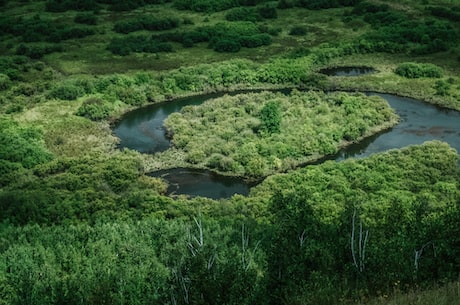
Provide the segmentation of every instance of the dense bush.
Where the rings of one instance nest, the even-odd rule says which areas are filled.
[[[12,83],[10,77],[9,79],[8,75],[2,74],[0,74],[0,91],[6,90],[10,87]]]
[[[104,119],[108,117],[113,109],[113,106],[109,104],[102,99],[97,97],[91,97],[84,100],[82,104],[77,111],[77,115],[85,117],[95,121]]]
[[[185,201],[152,195],[146,186],[139,192],[124,191],[124,179],[136,179],[138,165],[130,154],[121,154],[102,167],[101,157],[91,156],[84,160],[62,159],[39,165],[28,179],[28,189],[20,191],[0,189],[1,218],[7,220],[0,223],[0,297],[5,303],[15,305],[30,302],[45,304],[242,304],[297,304],[300,299],[308,304],[335,304],[392,293],[396,285],[408,289],[429,285],[434,281],[458,280],[459,232],[460,211],[457,203],[460,195],[457,185],[459,177],[457,152],[440,142],[431,143],[374,155],[368,158],[326,163],[271,177],[256,187],[248,198],[236,196],[224,202],[200,199]],[[209,208],[218,206],[227,210],[228,216],[208,217]],[[182,204],[187,215],[180,218],[161,209],[178,209]],[[129,219],[130,211],[149,214],[146,218]],[[123,208],[126,212],[117,219],[111,219],[110,213]],[[32,224],[38,219],[49,224],[60,220],[62,225],[44,225]],[[12,171],[10,167],[0,160],[0,170]],[[23,220],[32,219],[32,223],[18,226],[21,216]],[[101,197],[101,191],[104,187],[112,197]],[[91,223],[77,221],[92,214]],[[256,211],[265,217],[250,216]],[[59,219],[61,215],[77,217]]]
[[[52,157],[51,153],[44,147],[43,136],[40,129],[32,127],[27,128],[21,127],[16,123],[11,120],[0,118],[0,160],[3,160],[3,166],[5,166],[6,162],[16,163],[18,165],[11,164],[8,166],[15,166],[19,165],[25,168],[31,168],[39,164],[50,160]]]
[[[50,12],[63,12],[68,10],[87,11],[91,11],[96,10],[100,8],[95,0],[48,0],[46,3],[46,10]]]
[[[57,44],[38,43],[40,44],[20,44],[16,49],[15,53],[18,55],[24,55],[33,59],[39,59],[43,57],[44,55],[56,52],[61,52],[63,49],[61,45]]]
[[[48,95],[49,98],[52,98],[64,100],[74,100],[84,95],[85,92],[84,92],[83,88],[74,84],[70,84],[63,83],[65,84],[60,84],[56,86],[51,89]]]
[[[255,34],[257,35],[247,36],[243,36],[239,38],[241,46],[249,48],[254,48],[259,47],[265,45],[269,45],[272,43],[272,39],[270,35],[268,34]]]
[[[291,28],[289,32],[289,35],[300,36],[306,35],[308,31],[307,27],[305,26],[295,26]]]
[[[93,13],[80,13],[75,16],[74,21],[77,23],[89,25],[96,25],[97,23],[97,16]]]
[[[74,39],[82,38],[88,36],[95,34],[95,30],[89,27],[71,27],[73,28],[68,28],[58,29],[52,33],[47,37],[47,40],[51,42],[59,42],[63,40]]]
[[[140,30],[159,31],[166,30],[178,27],[179,23],[179,19],[175,18],[168,17],[162,18],[158,18],[151,16],[145,16],[136,18],[133,19],[125,20],[115,23],[114,27],[114,31],[121,33],[128,33]]]
[[[218,40],[214,43],[214,47],[213,49],[218,52],[233,52],[231,53],[238,52],[241,48],[241,44],[237,41],[223,38]]]
[[[458,7],[449,8],[441,6],[431,6],[426,8],[433,16],[445,18],[456,22],[460,21],[460,7],[456,6]]]
[[[443,69],[433,64],[427,64],[410,62],[406,62],[401,64],[396,68],[395,73],[401,76],[408,78],[417,78],[424,77],[439,78],[443,76]]]
[[[192,0],[194,1],[186,0],[174,0],[174,6],[179,9],[184,10],[190,10],[200,12],[215,12],[225,10],[234,7],[238,5],[237,1],[231,0]]]
[[[229,21],[250,21],[254,22],[256,21],[260,21],[262,18],[259,11],[256,8],[238,7],[230,10],[226,13],[225,18]]]
[[[405,13],[391,10],[389,6],[384,4],[378,5],[366,2],[362,2],[352,10],[352,14],[363,16],[363,19],[374,27],[375,32],[366,34],[365,38],[370,41],[378,44],[387,45],[381,50],[387,52],[399,52],[398,49],[406,49],[408,53],[419,54],[428,54],[447,50],[451,47],[456,45],[459,39],[458,30],[447,22],[435,19],[415,20]],[[353,17],[345,17],[346,20]]]

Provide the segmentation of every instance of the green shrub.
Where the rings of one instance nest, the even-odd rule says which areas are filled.
[[[306,26],[295,26],[291,28],[289,32],[289,35],[297,36],[301,36],[306,35],[308,31]]]
[[[262,18],[269,19],[276,19],[277,17],[277,11],[275,7],[266,5],[258,8],[258,12]]]
[[[96,25],[97,23],[97,17],[95,14],[91,13],[80,13],[76,15],[74,19],[74,22],[82,24],[91,25]]]
[[[259,117],[261,121],[261,126],[260,124],[259,132],[263,134],[271,134],[280,132],[282,115],[281,113],[280,104],[276,101],[268,101],[263,107],[260,112]]]
[[[0,91],[6,90],[10,87],[12,83],[10,77],[9,79],[8,75],[2,74],[0,74]]]
[[[241,48],[241,44],[237,41],[232,40],[228,39],[221,39],[216,42],[214,46],[214,50],[218,52],[228,52],[233,53],[238,52]]]
[[[40,163],[44,163],[52,159],[52,155],[44,146],[42,133],[40,129],[33,127],[25,128],[10,120],[6,119],[0,119],[0,148],[0,160],[21,164],[24,168],[31,168]]]
[[[417,78],[426,77],[435,78],[439,78],[443,76],[443,69],[433,64],[429,64],[410,62],[400,64],[395,70],[395,73],[401,76],[408,78]]]
[[[63,49],[61,45],[57,44],[51,44],[39,43],[41,44],[32,45],[20,44],[16,49],[15,53],[18,55],[24,55],[33,59],[39,59],[43,57],[44,55],[56,52],[61,52]]]
[[[253,48],[259,47],[265,45],[270,45],[272,41],[271,36],[268,34],[258,34],[256,35],[248,36],[244,36],[240,37],[240,43],[242,47]]]
[[[55,86],[51,89],[48,95],[49,98],[52,98],[64,100],[74,100],[84,95],[84,90],[80,87],[73,84],[64,84],[66,83]]]
[[[447,81],[441,80],[437,80],[435,84],[434,88],[436,91],[436,95],[444,96],[449,95],[450,86],[451,86]]]
[[[232,9],[227,12],[225,16],[226,20],[231,21],[250,21],[254,22],[256,21],[260,21],[262,18],[259,11],[255,8],[238,7]]]
[[[97,4],[95,0],[48,0],[45,7],[47,11],[52,12],[62,12],[70,10],[85,11],[91,11],[99,9],[99,5]]]
[[[95,121],[104,119],[108,117],[113,109],[112,105],[109,104],[102,99],[97,97],[90,97],[84,101],[77,111],[76,115],[82,116]]]

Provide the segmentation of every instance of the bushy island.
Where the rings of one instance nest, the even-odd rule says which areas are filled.
[[[340,148],[395,125],[399,120],[385,100],[379,97],[369,97],[362,94],[349,94],[341,92],[329,93],[318,91],[303,92],[295,90],[289,94],[267,92],[227,96],[207,101],[201,105],[184,107],[179,113],[174,113],[167,118],[165,125],[172,138],[174,148],[183,151],[185,160],[192,165],[203,166],[223,172],[248,177],[262,177],[276,172],[283,171],[337,152]]]
[[[350,92],[369,91],[397,94],[460,110],[459,26],[460,6],[449,0],[400,1],[318,0],[190,0],[77,0],[0,0],[0,225],[0,305],[47,304],[290,304],[392,304],[391,295],[409,295],[401,304],[459,305],[460,235],[460,175],[457,152],[443,142],[432,141],[363,158],[296,168],[299,164],[336,152],[338,148],[396,124],[397,118],[384,100]],[[128,149],[119,150],[110,125],[131,109],[192,95],[239,90],[266,90],[298,88],[289,93],[263,92],[224,96],[174,114],[166,122],[174,147],[163,153],[148,156]],[[249,195],[217,200],[202,197],[166,196],[165,182],[145,174],[153,168],[169,168],[183,165],[265,180],[251,190]],[[317,73],[326,67],[371,67],[376,73],[354,77],[328,76]],[[435,290],[439,298],[425,297]]]

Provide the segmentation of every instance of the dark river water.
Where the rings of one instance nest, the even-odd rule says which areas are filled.
[[[387,100],[400,117],[400,123],[391,129],[368,138],[357,144],[352,145],[342,150],[336,155],[325,158],[339,161],[351,157],[359,158],[367,156],[371,154],[437,139],[446,142],[460,153],[460,112],[441,108],[412,99],[387,94],[367,93],[380,96]],[[223,95],[221,93],[203,96],[191,97],[149,106],[135,110],[125,115],[112,131],[120,140],[120,148],[128,148],[145,153],[154,153],[168,149],[171,141],[165,136],[163,121],[169,114],[180,110],[184,105],[197,105],[208,99]],[[200,196],[212,198],[227,198],[235,194],[247,195],[251,186],[244,181],[237,178],[221,176],[209,171],[180,168],[155,172],[151,176],[161,177],[168,181],[169,185],[168,194],[184,194],[192,196]]]

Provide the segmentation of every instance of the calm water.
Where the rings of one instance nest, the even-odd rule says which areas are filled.
[[[375,69],[368,67],[339,67],[335,68],[329,68],[320,70],[319,73],[325,74],[329,76],[357,76],[366,74],[375,73],[376,71]]]
[[[401,120],[398,125],[387,131],[368,138],[359,143],[342,150],[336,155],[325,158],[339,161],[351,157],[359,158],[367,156],[371,154],[414,144],[420,144],[426,141],[437,139],[448,143],[460,153],[460,112],[444,109],[409,98],[398,97],[393,95],[369,93],[371,95],[378,95],[386,99],[399,116]],[[203,96],[187,98],[138,109],[125,115],[112,132],[120,139],[120,148],[126,147],[145,153],[154,153],[168,149],[170,145],[169,139],[165,135],[163,120],[170,114],[179,110],[186,105],[197,105],[208,99],[223,95],[221,94]],[[218,175],[209,171],[185,169],[175,169],[152,173],[153,176],[162,177],[167,180],[170,185],[167,193],[178,194],[185,194],[193,196],[202,196],[212,198],[225,198],[230,197],[235,193],[247,195],[251,186],[241,180]]]

